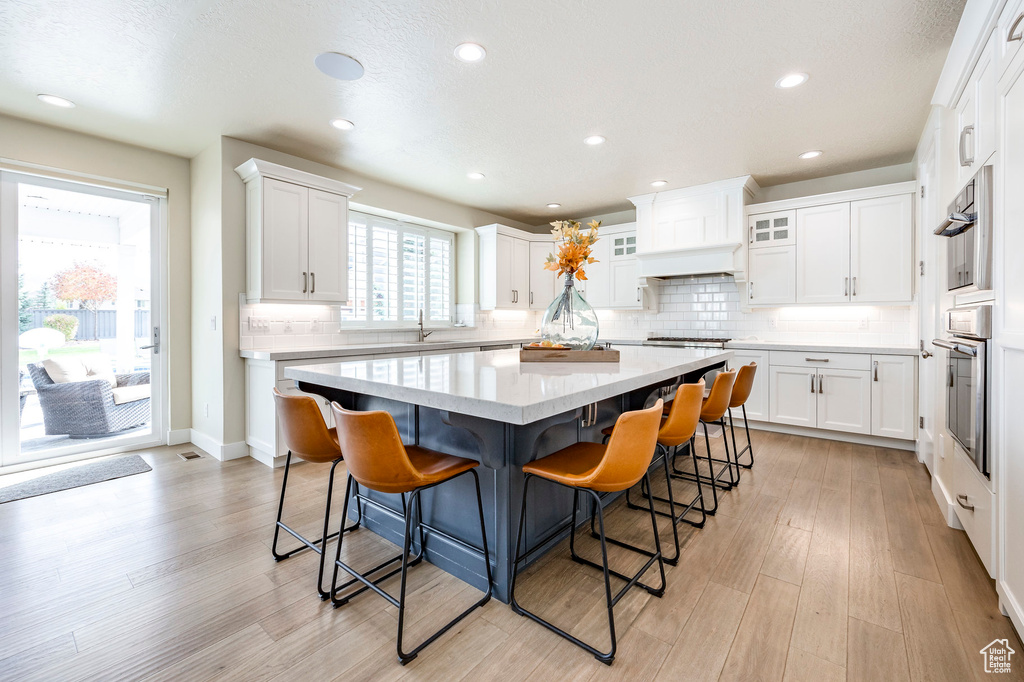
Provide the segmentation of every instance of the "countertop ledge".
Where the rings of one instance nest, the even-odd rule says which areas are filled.
[[[286,349],[262,349],[240,350],[241,358],[263,361],[281,361],[326,358],[338,358],[356,355],[402,353],[417,351],[436,351],[478,347],[485,348],[510,344],[529,343],[537,341],[537,337],[516,337],[503,339],[469,339],[448,341],[400,342],[362,344]],[[601,339],[601,341],[619,345],[641,345],[641,339]]]
[[[831,344],[807,344],[784,342],[741,340],[735,340],[727,343],[725,348],[736,350],[763,350],[813,352],[848,353],[886,355],[916,355],[920,352],[917,347],[900,345],[896,346],[882,346]]]

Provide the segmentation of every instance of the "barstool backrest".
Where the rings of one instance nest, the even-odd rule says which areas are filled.
[[[588,479],[581,486],[604,492],[613,492],[627,489],[637,483],[644,475],[651,462],[651,458],[657,443],[658,433],[663,411],[663,402],[660,398],[652,408],[622,413],[618,418],[602,459]]]
[[[296,458],[312,462],[328,462],[341,458],[341,450],[336,439],[332,435],[325,422],[315,399],[305,395],[287,395],[274,388],[276,410],[285,445]]]
[[[714,422],[722,418],[730,404],[733,387],[736,382],[737,370],[730,370],[718,373],[714,380],[710,394],[704,404],[701,412],[700,419],[706,422]]]
[[[663,445],[671,447],[689,441],[696,431],[699,422],[705,387],[705,382],[703,378],[694,384],[682,384],[677,390],[667,418],[663,423],[658,434],[658,442]]]
[[[359,484],[376,491],[388,493],[406,492],[418,486],[421,476],[410,460],[392,416],[387,411],[348,411],[333,401],[332,408],[337,429],[339,443],[344,454],[348,472]]]
[[[737,375],[732,391],[730,407],[735,408],[742,406],[748,399],[752,389],[757,366],[756,361],[738,368]]]

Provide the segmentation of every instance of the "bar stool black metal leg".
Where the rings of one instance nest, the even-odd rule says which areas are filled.
[[[732,433],[733,449],[736,454],[736,461],[739,466],[748,469],[752,468],[754,461],[752,445],[750,438],[749,426],[745,409],[745,403],[740,408],[743,414],[744,427],[746,435],[746,444],[743,450],[738,449],[734,427],[734,420],[732,415],[731,408],[728,410],[730,427]],[[749,451],[750,460],[750,464],[744,464],[740,462],[740,457]]]

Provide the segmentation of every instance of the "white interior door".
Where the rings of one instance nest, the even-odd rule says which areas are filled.
[[[166,253],[161,226],[162,200],[158,197],[8,172],[0,172],[0,424],[0,465],[21,466],[45,460],[79,458],[157,444],[164,440],[164,367],[160,350],[162,257]]]
[[[945,283],[946,270],[944,254],[940,254],[939,245],[952,240],[936,238],[932,232],[937,222],[939,207],[942,200],[935,160],[935,144],[931,143],[923,154],[918,168],[919,204],[917,231],[917,264],[916,273],[918,294],[919,334],[922,351],[918,376],[918,413],[922,418],[916,428],[918,458],[935,474],[934,461],[935,444],[942,422],[936,412],[937,372],[941,370],[939,358],[934,356],[931,340],[942,336],[940,326],[937,287]],[[932,135],[933,141],[940,136],[937,132]]]
[[[797,250],[796,303],[832,303],[849,301],[850,295],[850,202],[797,209]]]

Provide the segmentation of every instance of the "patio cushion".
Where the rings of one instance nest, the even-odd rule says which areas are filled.
[[[43,367],[53,382],[60,384],[87,380],[88,375],[87,370],[80,359],[72,357],[70,358],[49,358],[42,360]]]
[[[112,390],[113,402],[117,405],[149,398],[150,396],[150,384],[135,385],[119,387]]]

